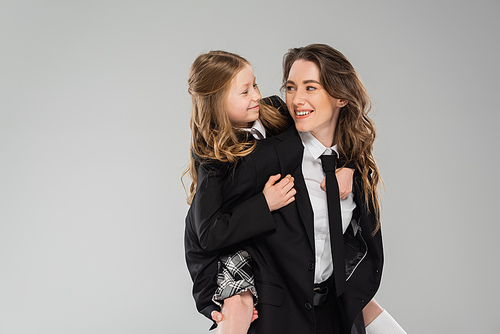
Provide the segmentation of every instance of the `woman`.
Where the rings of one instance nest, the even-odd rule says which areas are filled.
[[[368,227],[373,235],[377,235],[380,225],[380,208],[377,190],[379,174],[372,152],[376,129],[368,116],[370,105],[369,97],[354,68],[342,54],[329,46],[316,44],[301,48],[292,49],[285,55],[283,79],[287,105],[305,149],[303,157],[304,177],[309,180],[307,184],[308,190],[315,188],[322,178],[322,162],[319,157],[326,151],[330,150],[344,155],[348,153],[349,158],[357,167],[358,192],[365,194],[341,213],[343,219],[345,215],[353,215],[355,208],[361,209],[365,214]],[[360,317],[349,319],[344,314],[347,301],[329,293],[325,302],[315,308],[316,326],[326,332],[346,332],[350,330],[352,321]],[[330,243],[330,239],[319,240],[315,238],[316,249],[324,249],[323,255],[316,252],[316,263],[326,264],[320,268],[316,267],[315,280],[316,285],[335,289],[340,288],[327,279],[333,275],[333,264]],[[327,198],[325,193],[310,191],[315,216],[319,213],[327,211]],[[381,269],[382,255],[381,243],[373,243],[373,253],[379,253],[374,260]],[[315,232],[321,229],[322,225],[328,225],[327,219],[319,217],[314,220]],[[352,287],[358,289],[365,288],[359,284]],[[373,286],[374,291],[379,286]],[[377,281],[377,275],[373,275]],[[371,251],[369,246],[367,252]]]
[[[339,110],[347,105],[347,103],[343,105],[341,105],[343,103],[345,103],[345,101],[336,101],[331,99],[327,99],[322,102],[326,102],[326,109],[324,108],[320,108],[318,109],[314,108],[310,108],[311,106],[310,105],[306,105],[307,108],[298,109],[294,109],[290,108],[290,103],[288,104],[290,109],[295,111],[296,113],[294,119],[298,124],[300,127],[304,126],[306,127],[301,129],[305,130],[309,129],[313,135],[315,134],[320,136],[323,141],[324,139],[327,143],[331,138],[332,143],[334,136],[334,132],[330,131],[325,131],[323,130],[328,129],[327,124],[330,124],[330,128],[333,128],[335,131],[335,124],[336,120],[336,116],[338,120],[339,112]],[[290,311],[293,311],[297,313],[297,315],[301,314],[297,312],[297,308],[293,305],[289,303],[286,305],[287,306],[282,308],[282,311],[272,313],[274,312],[269,311],[269,317],[267,317],[266,323],[262,322],[262,326],[257,326],[253,329],[260,332],[264,332],[264,330],[268,330],[273,331],[273,329],[269,329],[275,324],[269,323],[269,319],[273,321],[273,315],[278,315],[281,313],[282,315],[284,311],[285,314],[290,314],[289,310]],[[287,259],[286,255],[281,262],[274,263],[274,266],[269,267],[271,268],[266,268],[267,272],[263,274],[264,278],[268,272],[274,272],[276,272],[276,268],[280,266],[280,264],[284,264],[282,262],[286,262],[286,257]],[[297,291],[293,289],[289,289],[289,288],[286,283],[284,285],[283,283],[284,289],[282,290],[287,290],[288,293],[293,295]],[[311,91],[318,90],[322,87],[314,87],[314,85],[310,85],[305,88],[305,91]],[[305,253],[309,252],[309,249],[305,249],[308,247],[304,247],[304,243],[300,244],[300,248],[299,251],[304,251]],[[291,330],[297,330],[297,334],[299,332],[303,332],[303,330],[298,326],[294,325]],[[264,262],[267,262],[267,257],[261,257],[260,265],[263,267]],[[261,244],[261,248],[266,248],[266,242],[268,242],[265,237],[263,240],[259,240],[264,242],[265,243]],[[253,254],[259,255],[258,248],[258,247],[250,251],[257,252]],[[288,88],[290,93],[294,91],[294,87],[290,86]],[[359,275],[354,275],[354,281],[358,280],[359,282]],[[299,90],[303,87],[298,84],[295,88],[296,88],[298,92]],[[300,323],[303,321],[299,319],[300,317],[299,316],[295,317],[301,321],[296,323],[298,324],[296,325],[304,325]],[[356,161],[359,167],[360,165],[361,167],[360,163],[364,160],[362,159],[357,159],[360,161]],[[319,76],[318,78],[314,78],[317,83],[321,83]],[[296,144],[294,150],[300,151],[300,146],[299,148]],[[283,240],[279,238],[275,238],[277,239],[273,241],[281,241],[283,244]],[[265,291],[272,291],[270,290],[265,290],[269,288],[264,288],[264,284],[261,288]],[[285,254],[289,254],[292,258],[294,254],[285,252]],[[267,310],[264,305],[263,305],[262,306],[261,310]],[[376,193],[374,194],[372,192],[371,196],[373,200],[373,195],[375,195],[375,199],[376,197]],[[379,256],[379,263],[381,266],[381,256]],[[290,271],[286,267],[286,265],[285,266],[284,271]],[[303,81],[310,81],[307,83],[311,83],[311,82],[312,81],[309,79]],[[262,268],[258,268],[260,272],[263,272]],[[205,275],[205,273],[200,273],[201,276]],[[281,235],[285,235],[288,233],[281,233]],[[279,276],[279,272],[278,275],[272,275],[272,277],[277,276]],[[291,275],[287,278],[291,277],[293,277],[296,275]],[[368,146],[373,143],[373,141],[370,143],[368,143]],[[279,253],[279,250],[276,250],[275,253]],[[320,105],[320,107],[325,107],[325,105]],[[297,234],[297,231],[293,231],[293,233]],[[302,285],[298,290],[302,290]],[[365,168],[363,171],[363,175],[366,170]],[[295,271],[291,271],[289,272],[296,273],[296,271]],[[310,293],[312,293],[312,288],[311,286]],[[252,249],[252,246],[249,246],[249,249]],[[329,106],[332,110],[327,109]],[[328,117],[323,117],[321,116],[323,115],[324,115]],[[233,178],[237,179],[237,175]],[[280,245],[281,247],[285,246],[287,245]],[[282,282],[285,282],[285,279],[283,279]],[[289,100],[287,95],[287,102]],[[315,117],[318,115],[322,117]],[[310,126],[310,128],[308,128],[308,123]],[[247,161],[249,165],[251,162]],[[296,174],[300,177],[302,176],[298,174]],[[192,206],[191,211],[193,211],[193,207]],[[284,223],[285,228],[286,227],[286,223]],[[372,258],[376,257],[378,256],[372,256]],[[376,287],[378,287],[378,283],[377,282]],[[340,103],[340,105],[336,105],[338,104],[336,103]],[[323,111],[327,111],[324,114]],[[313,122],[310,122],[312,118]],[[299,158],[296,160],[300,160],[300,156]],[[367,266],[363,264],[362,264],[362,266]],[[374,295],[371,295],[370,300],[371,298]],[[264,311],[265,315],[267,311]],[[344,327],[347,324],[343,324]],[[300,107],[300,102],[298,104]],[[263,304],[265,303],[263,299]],[[257,328],[259,328],[260,327],[259,331]],[[258,211],[260,210],[256,210],[254,211]],[[362,225],[363,221],[361,221]],[[272,234],[276,234],[278,233],[274,233]],[[352,283],[353,279],[351,279]],[[341,315],[338,317],[342,317]],[[309,284],[308,282],[306,285]],[[284,327],[280,328],[283,329]],[[292,83],[295,84],[295,82]],[[235,174],[237,174],[236,171]],[[258,264],[257,261],[256,264]],[[269,294],[272,295],[272,293]],[[308,303],[305,304],[308,305]],[[375,228],[374,231],[376,230]],[[366,260],[365,263],[367,262]],[[358,272],[360,271],[359,269]]]
[[[284,57],[283,87],[286,91],[286,103],[304,147],[302,165],[302,169],[314,214],[316,262],[315,273],[316,286],[325,287],[335,290],[339,288],[331,277],[333,264],[330,243],[335,239],[320,238],[321,230],[328,225],[328,219],[321,215],[329,205],[325,194],[316,190],[323,180],[322,153],[333,150],[342,156],[346,156],[356,167],[355,186],[355,197],[351,193],[354,205],[342,205],[344,241],[349,234],[346,230],[353,226],[356,231],[365,238],[368,245],[363,258],[358,262],[352,272],[345,272],[348,277],[346,291],[339,297],[329,292],[324,301],[314,306],[316,333],[348,333],[356,326],[358,332],[362,332],[366,324],[368,333],[404,333],[403,329],[374,300],[363,308],[364,322],[360,314],[356,315],[358,308],[351,305],[360,290],[372,291],[364,295],[372,299],[379,284],[383,256],[380,235],[380,207],[377,187],[379,180],[379,172],[373,156],[373,144],[375,137],[375,127],[368,115],[370,108],[370,99],[356,71],[343,54],[327,45],[313,44],[302,48],[291,49]],[[346,220],[356,223],[346,227]],[[346,263],[350,260],[346,252]],[[365,264],[371,261],[371,267]]]

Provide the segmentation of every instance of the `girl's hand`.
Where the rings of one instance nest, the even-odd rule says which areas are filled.
[[[339,194],[341,199],[345,199],[352,192],[353,178],[354,170],[349,168],[341,168],[336,170],[336,174],[337,180],[339,187]],[[324,178],[320,185],[322,190],[326,191],[326,178]]]
[[[270,211],[274,211],[279,209],[289,204],[295,200],[296,189],[293,188],[294,184],[294,178],[289,174],[278,182],[281,176],[280,174],[276,174],[271,176],[263,189],[263,193],[265,197],[270,210]]]

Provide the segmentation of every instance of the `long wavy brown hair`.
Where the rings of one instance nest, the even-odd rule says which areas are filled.
[[[238,159],[251,153],[256,148],[256,141],[248,133],[233,127],[229,119],[225,106],[228,90],[233,79],[245,66],[250,64],[247,60],[240,56],[229,52],[218,50],[199,55],[191,66],[188,81],[189,86],[188,91],[192,99],[192,113],[190,122],[191,134],[191,142],[190,146],[191,154],[189,166],[183,175],[188,174],[191,180],[187,201],[190,205],[196,191],[197,179],[198,174],[197,169],[202,161],[210,162],[212,160],[231,163],[236,163]],[[260,103],[259,118],[263,125],[271,131],[278,132],[285,129],[286,119],[273,107]]]
[[[371,100],[355,69],[343,54],[330,46],[323,44],[312,44],[305,47],[290,49],[283,59],[283,88],[285,87],[291,67],[295,61],[300,60],[311,61],[318,66],[320,73],[320,83],[331,96],[348,102],[341,109],[335,133],[335,139],[340,155],[346,157],[348,161],[353,162],[361,174],[366,208],[370,211],[372,205],[376,220],[375,232],[380,228],[380,201],[377,186],[381,180],[378,168],[373,155],[373,145],[376,135],[375,125],[368,115],[371,108]]]

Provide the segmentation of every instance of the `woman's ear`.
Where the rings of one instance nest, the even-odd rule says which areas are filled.
[[[347,105],[348,103],[348,101],[346,100],[338,100],[337,104],[339,108],[340,107],[341,108]]]

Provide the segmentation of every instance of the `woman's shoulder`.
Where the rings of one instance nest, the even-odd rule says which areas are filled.
[[[276,95],[272,95],[264,98],[262,98],[262,102],[275,108],[279,110],[281,109],[279,108],[286,108],[286,104],[280,97]]]
[[[280,97],[276,95],[271,95],[273,96],[269,96],[262,99],[262,102],[267,105],[273,107],[283,116],[287,118],[289,125],[290,123],[290,117],[286,103]]]

